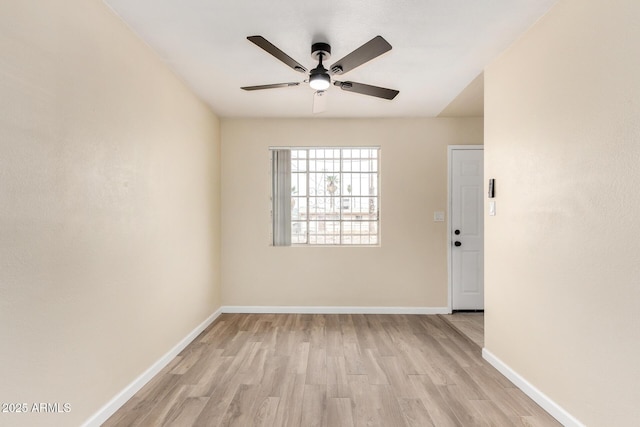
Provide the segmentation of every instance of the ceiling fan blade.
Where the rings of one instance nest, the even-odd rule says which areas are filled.
[[[316,114],[326,111],[327,103],[327,97],[328,93],[325,91],[316,91],[314,94],[312,112]]]
[[[344,90],[361,94],[382,98],[389,100],[394,99],[399,93],[399,91],[391,89],[380,87],[359,83],[348,81],[343,82],[335,81],[334,85],[339,87]]]
[[[261,48],[290,67],[299,72],[306,73],[307,69],[289,56],[277,47],[261,36],[248,36],[247,39]]]
[[[331,65],[330,71],[335,74],[344,74],[392,49],[392,46],[381,36],[377,36],[358,48],[340,60]]]
[[[301,83],[297,82],[292,82],[288,83],[280,83],[276,84],[260,85],[255,86],[241,87],[241,89],[249,91],[267,89],[277,88],[288,87],[297,86]]]

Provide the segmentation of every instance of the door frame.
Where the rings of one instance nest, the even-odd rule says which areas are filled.
[[[479,144],[477,145],[448,145],[447,148],[447,223],[447,261],[448,283],[448,304],[447,309],[449,314],[453,313],[452,302],[453,285],[452,280],[453,271],[452,258],[452,247],[451,224],[452,200],[451,194],[452,192],[452,154],[454,150],[484,150],[484,144]]]

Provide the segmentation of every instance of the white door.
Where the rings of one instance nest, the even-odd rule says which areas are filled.
[[[483,205],[483,147],[466,148],[450,148],[450,223],[451,297],[451,306],[453,310],[484,310],[484,286],[483,282],[484,274],[483,238],[484,234]]]

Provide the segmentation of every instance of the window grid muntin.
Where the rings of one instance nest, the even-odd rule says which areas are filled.
[[[375,246],[380,244],[379,215],[379,182],[380,178],[379,163],[379,147],[325,148],[307,148],[297,147],[292,149],[292,162],[305,158],[305,171],[295,170],[292,164],[292,174],[306,174],[306,187],[305,196],[296,195],[297,200],[306,199],[306,212],[298,215],[294,221],[292,213],[292,232],[296,228],[294,223],[305,223],[304,243],[300,238],[300,234],[293,234],[292,244],[304,246],[310,245],[315,246],[329,245],[352,246]],[[334,174],[338,175],[337,190],[339,194],[330,196],[325,192],[317,193],[312,196],[311,180],[311,173],[325,177]],[[346,198],[342,188],[343,179],[344,175],[351,175],[352,181],[354,176],[365,175],[369,177],[369,191],[373,190],[373,194],[365,195],[362,189],[363,178],[359,178],[360,193],[356,195],[350,194]],[[349,199],[349,209],[353,208],[353,201],[359,199],[363,201],[367,199],[374,210],[369,209],[369,214],[365,211],[354,213],[353,217],[346,217],[343,202],[345,198]],[[331,198],[337,205],[337,212],[327,212],[326,207]],[[327,226],[338,223],[337,243],[335,233],[326,233]],[[323,200],[324,212],[320,212],[318,203],[312,208],[312,199]],[[368,170],[362,171],[362,162],[368,162]],[[348,157],[344,156],[345,150],[355,154]],[[345,233],[347,224],[350,224],[350,234]],[[359,166],[360,171],[354,171],[355,161]],[[331,170],[326,170],[327,161],[332,166]],[[346,172],[345,161],[351,162]],[[337,213],[337,218],[329,216],[333,213]],[[316,189],[320,188],[316,180]],[[324,156],[328,152],[333,155]],[[367,224],[366,230],[362,229]],[[358,227],[352,226],[358,223]],[[336,161],[338,166],[336,171]]]

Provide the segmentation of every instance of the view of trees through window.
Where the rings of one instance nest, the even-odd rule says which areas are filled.
[[[293,244],[328,245],[375,245],[379,243],[379,148],[293,148],[291,154],[291,238]]]

